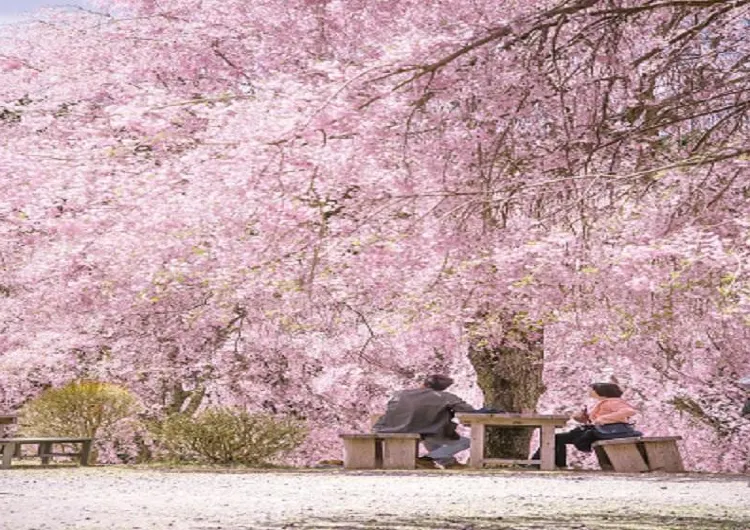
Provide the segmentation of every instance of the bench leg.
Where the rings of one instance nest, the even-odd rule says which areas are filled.
[[[17,444],[13,443],[3,443],[3,449],[2,468],[6,469],[11,467],[11,461],[16,449]]]
[[[344,439],[344,469],[375,469],[377,464],[376,457],[376,440],[373,438],[368,438],[364,439]]]
[[[632,473],[648,472],[648,466],[639,451],[635,443],[630,444],[610,445],[602,446],[612,466],[613,471],[617,472]]]
[[[380,469],[383,467],[384,451],[383,445],[380,440],[375,439],[375,468]]]
[[[675,441],[665,441],[659,442],[655,441],[653,442],[640,442],[644,449],[646,454],[649,470],[653,471],[676,472],[684,472],[684,467],[679,450]]]
[[[613,471],[613,467],[608,457],[606,452],[603,447],[595,447],[594,449],[600,466],[602,470],[607,471]]]
[[[89,466],[90,457],[91,453],[92,441],[86,441],[82,443],[80,458],[80,464],[83,466]]]
[[[383,469],[416,469],[415,454],[415,447],[420,440],[408,439],[381,439],[383,450]]]

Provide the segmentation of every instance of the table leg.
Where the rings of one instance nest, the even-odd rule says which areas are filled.
[[[83,466],[88,466],[90,458],[91,451],[92,441],[84,441],[82,443],[80,459],[80,464]]]
[[[48,465],[50,461],[51,456],[47,456],[52,452],[52,443],[48,442],[44,442],[39,444],[39,452],[41,459],[42,465]]]
[[[3,449],[2,468],[11,468],[11,461],[13,456],[15,452],[16,444],[14,443],[3,443]]]
[[[540,452],[541,460],[540,469],[546,471],[551,471],[555,469],[555,427],[552,425],[541,425]]]
[[[480,469],[483,467],[485,434],[485,425],[481,423],[471,423],[470,446],[470,467]]]

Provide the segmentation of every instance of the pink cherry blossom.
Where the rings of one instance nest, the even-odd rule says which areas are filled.
[[[336,431],[366,428],[368,414],[381,410],[392,391],[433,370],[453,373],[458,392],[478,405],[484,401],[467,354],[478,330],[488,345],[523,345],[497,314],[514,315],[544,339],[544,393],[537,407],[542,412],[565,412],[579,405],[590,382],[615,373],[640,411],[638,428],[650,434],[683,434],[686,463],[694,470],[747,472],[749,423],[738,415],[745,395],[738,382],[749,366],[750,302],[747,110],[748,5],[743,2],[451,1],[99,0],[94,10],[46,12],[40,22],[4,29],[0,39],[0,402],[14,409],[49,385],[89,376],[126,385],[139,395],[150,414],[162,414],[183,396],[204,394],[203,405],[223,404],[304,416],[314,433],[296,458],[300,463],[337,455]]]

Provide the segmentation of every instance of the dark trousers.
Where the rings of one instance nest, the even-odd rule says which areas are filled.
[[[591,445],[598,439],[596,431],[592,429],[583,427],[576,427],[570,431],[556,434],[555,437],[555,466],[563,468],[567,466],[567,445],[573,445],[581,451],[590,452],[592,449]],[[540,449],[537,449],[531,459],[540,459]]]

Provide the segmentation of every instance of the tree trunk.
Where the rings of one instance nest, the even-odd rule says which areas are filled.
[[[469,358],[477,374],[478,384],[484,395],[485,406],[508,412],[535,412],[537,402],[545,389],[542,381],[543,361],[543,330],[528,323],[522,315],[515,314],[509,317],[494,315],[482,317],[481,322],[470,329]],[[525,459],[529,457],[529,443],[533,432],[531,428],[520,427],[516,428],[487,428],[486,452],[491,457]]]
[[[185,390],[181,382],[176,382],[171,387],[170,401],[164,406],[164,411],[168,416],[173,414],[182,413],[191,416],[195,413],[200,406],[206,394],[206,388],[202,385],[193,390]]]

